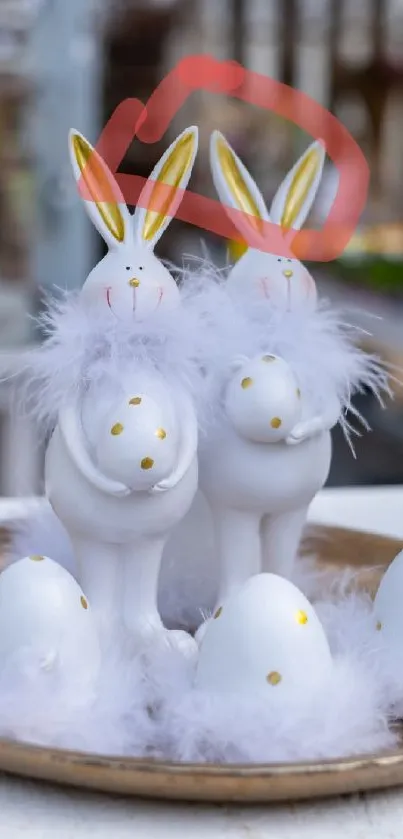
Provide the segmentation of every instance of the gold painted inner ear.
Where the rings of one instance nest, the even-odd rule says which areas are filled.
[[[241,242],[236,240],[230,240],[228,243],[228,254],[230,262],[233,263],[237,262],[248,250],[248,246],[245,242]]]
[[[288,194],[281,220],[281,226],[291,228],[298,216],[311,188],[317,174],[320,163],[320,156],[318,150],[315,148],[306,153],[295,173],[288,191]]]
[[[240,171],[234,154],[225,141],[221,137],[217,139],[217,152],[222,171],[229,188],[238,208],[253,217],[248,219],[249,222],[260,234],[263,229],[263,220],[259,208],[246,183]]]
[[[183,179],[192,163],[195,146],[195,138],[193,133],[187,133],[177,142],[161,169],[149,196],[149,202],[154,209],[147,210],[144,221],[143,234],[143,240],[148,241],[153,240],[165,222],[173,203],[176,189],[180,186]]]
[[[74,154],[85,183],[90,195],[95,204],[104,223],[116,241],[123,242],[125,237],[125,224],[118,203],[112,201],[113,195],[112,183],[105,165],[89,143],[79,135],[75,135],[73,139]]]

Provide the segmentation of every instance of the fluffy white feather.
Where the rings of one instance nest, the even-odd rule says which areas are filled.
[[[322,692],[310,695],[309,674],[301,692],[279,711],[277,704],[263,703],[253,697],[241,702],[235,697],[207,696],[192,689],[192,665],[173,652],[155,653],[146,664],[125,654],[123,643],[104,648],[104,661],[95,705],[76,710],[51,681],[40,681],[27,661],[22,669],[20,659],[11,662],[6,672],[0,673],[0,734],[30,741],[106,753],[162,756],[168,759],[197,761],[244,762],[294,761],[360,754],[393,747],[398,742],[393,720],[403,709],[403,674],[398,671],[389,651],[383,647],[381,634],[375,630],[371,597],[359,591],[355,572],[319,571],[313,560],[301,560],[296,568],[298,585],[312,601],[327,635],[336,664],[332,680]],[[16,531],[11,559],[34,552],[46,552],[73,570],[68,538],[60,524],[56,524],[45,501],[41,513]],[[161,605],[166,621],[174,626],[199,623],[203,612],[210,613],[215,595],[196,579],[189,599],[190,578],[174,593],[167,572],[160,590]]]
[[[26,411],[33,414],[44,434],[55,426],[60,407],[79,397],[93,386],[112,391],[125,369],[137,367],[159,373],[169,382],[179,383],[191,394],[198,397],[201,382],[200,359],[200,345],[201,333],[197,308],[193,306],[187,309],[180,307],[173,311],[158,310],[144,322],[139,321],[125,322],[114,317],[106,307],[95,311],[83,305],[79,294],[67,293],[60,298],[48,300],[46,310],[39,320],[45,339],[42,345],[27,355],[19,397]]]
[[[238,302],[226,293],[225,271],[219,271],[205,259],[183,270],[181,278],[182,306],[173,312],[158,311],[145,322],[123,323],[112,316],[109,310],[95,314],[81,305],[79,294],[66,294],[60,299],[50,301],[40,323],[45,335],[45,343],[27,357],[19,398],[28,412],[33,414],[44,434],[55,425],[58,408],[93,385],[111,388],[128,362],[160,372],[168,381],[179,382],[193,395],[197,407],[201,432],[207,434],[223,417],[223,385],[228,380],[229,366],[235,357],[241,355],[251,357],[264,352],[278,354],[291,365],[306,399],[314,411],[319,411],[331,396],[338,396],[344,412],[341,422],[347,434],[350,429],[344,413],[349,410],[365,423],[352,404],[352,397],[368,388],[382,401],[382,393],[390,394],[387,370],[375,355],[367,354],[356,345],[361,334],[325,301],[313,312],[280,312],[272,308],[268,300]]]
[[[92,704],[82,705],[58,688],[57,679],[50,674],[37,676],[26,650],[0,670],[0,735],[30,742],[107,754],[162,757],[169,760],[230,763],[286,762],[354,755],[390,748],[397,744],[398,735],[393,729],[394,707],[403,694],[403,678],[392,680],[390,664],[383,658],[379,633],[374,630],[370,598],[357,592],[344,596],[334,591],[331,598],[319,601],[315,605],[328,637],[335,660],[334,676],[322,691],[312,694],[309,685],[309,672],[299,692],[280,708],[268,698],[264,703],[252,696],[241,701],[237,696],[223,698],[193,690],[193,664],[185,661],[174,651],[150,655],[147,659],[133,658],[124,643],[105,646],[103,665],[96,698]]]
[[[209,400],[203,411],[202,427],[207,427],[221,418],[222,404],[222,386],[228,375],[228,365],[237,354],[252,357],[261,353],[277,354],[288,362],[296,375],[303,393],[315,412],[320,410],[330,397],[338,396],[343,410],[341,423],[347,435],[351,429],[344,414],[350,410],[366,427],[366,423],[351,403],[354,395],[370,389],[382,404],[382,395],[391,395],[388,372],[385,366],[376,355],[366,353],[358,345],[363,332],[352,324],[346,314],[334,309],[330,303],[323,299],[316,310],[282,312],[273,308],[268,300],[240,300],[226,294],[225,272],[219,272],[205,260],[201,260],[197,268],[184,270],[182,278],[183,296],[188,311],[197,310],[199,320],[204,326],[205,345],[201,347],[205,369],[211,373],[208,384]]]

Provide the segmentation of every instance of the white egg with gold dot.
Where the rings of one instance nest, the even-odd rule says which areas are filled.
[[[173,421],[169,410],[161,408],[154,399],[142,393],[133,393],[128,395],[107,413],[98,432],[96,444],[96,463],[105,475],[137,491],[146,490],[168,477],[174,469],[177,461],[178,441],[177,426]]]
[[[380,583],[373,605],[373,621],[374,629],[378,631],[383,645],[389,648],[403,674],[403,610],[402,606],[403,598],[403,550],[396,557],[387,569]]]
[[[301,418],[301,394],[297,380],[290,367],[283,359],[271,354],[262,355],[244,363],[232,378],[227,388],[225,402],[226,412],[234,427],[240,435],[252,441],[262,443],[275,443],[285,439]]]
[[[0,665],[1,669],[15,657],[22,655],[39,674],[55,674],[61,685],[72,692],[76,701],[85,700],[95,689],[101,661],[100,645],[94,616],[87,598],[71,574],[47,557],[35,555],[21,559],[7,568],[0,574]]]
[[[244,586],[221,605],[208,625],[201,641],[195,684],[197,688],[210,692],[235,695],[245,693],[282,701],[285,695],[298,697],[308,690],[316,690],[327,683],[333,671],[333,663],[329,645],[322,626],[313,607],[297,587],[284,578],[271,574],[262,574],[251,577]]]

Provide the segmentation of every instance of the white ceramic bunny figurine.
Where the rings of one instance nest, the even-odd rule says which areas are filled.
[[[214,131],[211,136],[210,159],[213,181],[225,209],[240,233],[257,245],[245,252],[232,268],[226,282],[227,291],[231,296],[245,299],[268,300],[273,308],[279,312],[313,310],[317,305],[317,293],[315,281],[306,268],[292,253],[292,240],[307,218],[314,202],[320,184],[326,155],[324,145],[319,141],[312,143],[291,169],[276,192],[269,211],[258,187],[242,162],[220,132]],[[331,400],[328,395],[324,412],[307,417],[293,428],[287,439],[287,444],[297,443],[322,431],[327,431],[334,427],[340,417],[341,405],[336,396]],[[284,251],[288,256],[278,256],[265,250],[259,250],[259,243],[267,248],[267,239],[261,222],[273,222],[283,229]],[[232,213],[232,209],[243,212]]]
[[[151,638],[183,645],[195,643],[184,633],[168,632],[162,624],[157,607],[157,584],[164,545],[170,531],[183,517],[191,505],[197,486],[197,422],[192,400],[180,383],[175,386],[151,367],[129,358],[117,372],[117,381],[97,387],[92,381],[75,402],[62,407],[46,454],[46,489],[51,505],[70,536],[78,564],[80,583],[96,615],[107,628],[114,626],[122,616],[126,626],[140,645]],[[168,149],[151,174],[132,217],[107,166],[85,138],[76,131],[71,131],[69,145],[76,181],[82,177],[87,190],[84,205],[92,221],[108,245],[109,251],[88,277],[80,294],[79,304],[108,329],[109,318],[129,334],[132,324],[145,323],[143,346],[147,341],[147,325],[161,310],[174,311],[180,304],[180,295],[173,277],[153,253],[154,247],[175,213],[190,177],[197,151],[198,133],[194,126],[183,132]],[[105,200],[112,193],[117,201]]]
[[[341,406],[337,396],[327,400],[320,411],[310,404],[309,395],[300,391],[300,385],[292,369],[272,348],[270,318],[267,324],[267,349],[262,345],[256,357],[235,359],[224,393],[227,420],[204,442],[199,456],[200,486],[208,501],[214,519],[220,570],[219,603],[249,577],[264,570],[290,577],[310,502],[326,481],[331,461],[331,429],[339,419]],[[269,213],[259,190],[244,166],[221,134],[214,131],[211,140],[211,165],[214,182],[221,200],[237,228],[258,246],[265,241],[261,221],[273,221],[283,226],[298,229],[308,215],[319,185],[325,154],[322,144],[314,143],[297,162],[280,186]],[[315,310],[316,304],[316,287],[308,272],[293,256],[281,257],[256,249],[249,249],[231,270],[226,283],[227,294],[241,303],[253,304],[251,311],[257,312],[261,300],[265,305],[265,313],[275,313],[277,327],[284,313]],[[252,318],[249,330],[255,330]],[[247,215],[233,212],[242,209]]]

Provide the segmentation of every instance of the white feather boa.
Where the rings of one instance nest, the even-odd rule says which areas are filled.
[[[33,415],[41,429],[46,432],[54,427],[60,407],[79,399],[91,388],[114,391],[116,384],[128,370],[139,369],[159,374],[166,380],[180,385],[196,398],[199,393],[202,379],[200,365],[200,333],[197,310],[194,306],[187,312],[183,306],[173,311],[159,310],[144,323],[136,321],[126,322],[118,319],[105,307],[94,309],[83,306],[79,293],[66,293],[61,298],[48,301],[46,310],[39,320],[39,326],[44,334],[44,341],[38,348],[30,352],[25,364],[19,398],[27,412]]]
[[[269,300],[241,299],[229,296],[226,290],[224,272],[219,273],[204,260],[197,271],[184,271],[183,276],[184,300],[191,311],[196,309],[199,321],[203,326],[201,350],[205,369],[211,372],[208,384],[208,404],[202,407],[203,428],[221,419],[223,386],[228,376],[228,364],[238,355],[250,357],[265,353],[278,355],[289,363],[300,384],[303,393],[315,413],[323,408],[330,398],[338,397],[343,412],[340,421],[347,437],[352,429],[345,415],[349,411],[367,428],[365,420],[354,407],[352,400],[355,395],[370,390],[382,404],[382,395],[391,395],[388,371],[378,356],[366,352],[359,347],[362,331],[353,325],[342,312],[334,309],[328,301],[322,300],[315,311],[303,310],[284,312],[273,308]]]
[[[227,295],[224,274],[203,260],[197,269],[182,271],[182,305],[175,311],[158,311],[144,323],[119,321],[107,310],[95,313],[82,306],[79,295],[67,294],[60,300],[52,300],[39,323],[46,336],[44,343],[27,358],[20,395],[26,410],[34,415],[40,428],[46,432],[54,426],[60,407],[83,393],[92,385],[112,388],[126,367],[134,365],[160,373],[167,381],[181,384],[195,399],[201,432],[208,435],[210,428],[223,420],[223,393],[232,360],[239,355],[250,357],[266,352],[280,355],[290,364],[309,403],[316,412],[325,406],[328,399],[337,395],[343,410],[341,422],[348,435],[350,428],[344,413],[349,410],[365,423],[351,403],[353,396],[369,388],[379,400],[389,391],[387,371],[376,356],[365,353],[357,346],[359,331],[345,321],[340,313],[323,301],[315,311],[280,312],[272,308],[269,301],[236,300]]]

